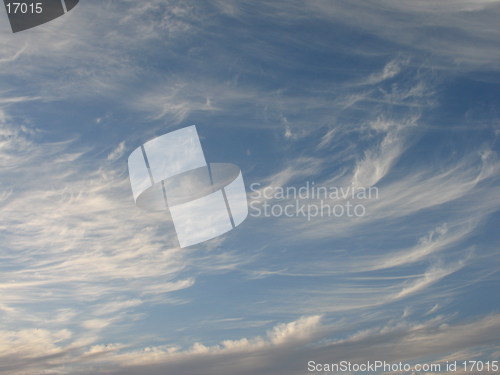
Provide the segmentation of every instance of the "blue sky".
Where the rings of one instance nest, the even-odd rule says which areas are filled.
[[[418,363],[472,360],[498,360],[500,323],[498,273],[500,69],[500,0],[369,1],[140,1],[84,0],[70,13],[39,27],[13,34],[4,13],[0,23],[0,372],[10,374],[306,374],[308,360],[322,363],[375,361]],[[267,189],[304,186],[307,182],[329,187],[377,186],[379,197],[361,202],[367,210],[363,217],[249,217],[239,227],[214,240],[180,249],[171,220],[165,213],[144,211],[135,207],[128,178],[127,157],[133,150],[154,137],[195,123],[208,161],[234,163],[241,168],[251,202],[251,183]]]

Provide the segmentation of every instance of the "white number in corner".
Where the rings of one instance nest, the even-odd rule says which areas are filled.
[[[30,4],[18,2],[10,2],[6,4],[8,14],[25,14],[29,13],[34,14],[41,14],[43,10],[42,5],[42,3],[30,3]]]

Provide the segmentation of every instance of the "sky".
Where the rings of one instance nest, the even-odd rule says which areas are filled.
[[[214,0],[209,2],[161,0],[82,0],[70,13],[35,28],[12,34],[5,11],[0,13],[0,375],[126,374],[309,375],[308,362],[324,363],[381,361],[414,364],[499,360],[500,349],[499,246],[500,171],[499,148],[500,126],[500,0],[484,0],[276,1]],[[242,224],[223,235],[196,245],[180,248],[171,217],[165,211],[151,212],[135,206],[126,163],[131,152],[152,138],[195,124],[208,162],[236,164],[243,172],[250,214]],[[279,196],[277,192],[314,186],[342,192],[376,188],[370,197]],[[312,215],[320,204],[345,206],[360,205],[357,215]],[[461,366],[455,371],[429,371],[423,373],[470,374]],[[274,214],[264,215],[262,208],[275,207]],[[303,204],[309,216],[295,210]]]

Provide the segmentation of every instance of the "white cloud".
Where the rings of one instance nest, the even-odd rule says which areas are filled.
[[[132,299],[130,300],[118,300],[110,302],[104,302],[94,310],[93,314],[97,316],[103,315],[114,314],[122,310],[128,309],[137,306],[142,305],[143,301],[139,299]]]
[[[384,360],[390,363],[437,363],[462,359],[468,354],[468,360],[479,357],[483,359],[491,358],[491,354],[484,350],[484,346],[496,342],[496,332],[500,327],[499,315],[491,315],[467,322],[453,322],[451,317],[440,317],[420,322],[407,319],[401,322],[387,321],[368,329],[360,329],[344,337],[337,337],[346,322],[325,324],[319,316],[303,317],[294,322],[278,325],[264,337],[243,338],[234,340],[224,340],[218,345],[211,346],[197,343],[184,350],[178,347],[161,346],[132,350],[119,343],[93,345],[84,350],[68,351],[62,347],[55,347],[60,340],[69,338],[67,333],[53,334],[44,333],[40,342],[51,344],[43,348],[36,344],[38,339],[32,335],[24,336],[20,333],[15,339],[30,338],[26,353],[30,353],[40,365],[45,359],[35,356],[39,352],[59,352],[61,357],[54,357],[48,362],[54,371],[64,369],[76,374],[84,373],[91,367],[95,373],[135,374],[139,373],[148,375],[169,373],[210,374],[224,375],[235,373],[258,375],[263,374],[302,374],[311,359],[317,363],[335,363],[343,360],[361,364],[367,361]],[[18,375],[31,365],[24,363],[9,373]],[[440,357],[438,352],[450,353]]]
[[[392,299],[398,299],[407,297],[416,293],[420,292],[443,278],[463,268],[465,261],[461,259],[458,263],[445,267],[434,266],[427,270],[422,277],[420,277],[404,286],[401,290],[394,295],[389,298]]]
[[[169,294],[194,286],[197,272],[222,272],[236,263],[228,251],[225,257],[215,256],[200,267],[195,267],[198,259],[210,256],[182,251],[175,245],[175,233],[168,220],[163,214],[144,214],[134,206],[128,179],[103,157],[102,163],[89,161],[89,150],[74,152],[75,140],[43,143],[37,131],[29,127],[16,126],[8,113],[9,108],[4,106],[1,113],[0,134],[0,160],[2,164],[0,227],[2,234],[2,263],[5,267],[0,277],[2,323],[0,329],[23,327],[48,327],[59,328],[82,325],[75,328],[75,335],[88,344],[98,339],[97,332],[128,319],[130,311],[145,304],[161,304],[186,303],[180,299],[169,298]],[[188,266],[196,270],[187,277],[181,276]],[[116,156],[125,150],[123,144],[112,153]],[[72,308],[76,304],[81,304],[80,308]],[[43,301],[44,309],[38,308]]]
[[[401,71],[403,67],[409,63],[409,59],[398,58],[390,61],[385,65],[383,71],[376,73],[371,74],[368,78],[365,84],[377,84],[386,80],[393,78],[398,75]]]
[[[314,16],[327,20],[349,24],[397,44],[409,52],[432,54],[431,61],[425,62],[438,68],[447,70],[451,68],[457,70],[482,68],[498,70],[498,51],[493,47],[500,36],[500,31],[495,26],[500,10],[500,2],[496,0],[475,1],[471,0],[450,1],[446,0],[417,2],[412,1],[386,0],[377,5],[366,2],[317,1],[306,2],[307,7]],[[297,14],[288,14],[292,17],[298,17]],[[297,10],[291,7],[287,8]]]
[[[99,331],[106,327],[111,323],[109,320],[101,319],[92,319],[90,320],[86,320],[81,323],[81,324],[86,330],[95,331]]]
[[[123,156],[123,155],[125,151],[125,143],[123,140],[114,150],[109,153],[107,159],[111,161],[117,160],[118,159]]]
[[[321,320],[321,316],[317,315],[303,318],[291,323],[286,324],[282,324],[275,327],[273,329],[268,335],[271,342],[276,345],[288,343],[291,340],[303,340],[308,338],[315,333],[319,325]]]

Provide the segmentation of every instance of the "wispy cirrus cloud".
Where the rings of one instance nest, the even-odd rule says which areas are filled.
[[[195,250],[182,253],[176,243],[175,234],[167,216],[161,214],[145,215],[134,206],[127,176],[113,163],[127,149],[123,142],[111,152],[112,158],[103,155],[99,168],[89,161],[90,148],[73,151],[78,139],[55,142],[44,141],[38,132],[28,127],[17,127],[13,118],[9,115],[10,107],[4,105],[0,134],[0,158],[2,165],[1,207],[0,215],[2,275],[0,279],[2,324],[0,329],[14,329],[9,335],[27,335],[30,330],[43,333],[44,340],[52,340],[52,329],[70,329],[82,345],[96,344],[102,332],[117,324],[122,324],[134,315],[131,310],[140,310],[143,306],[185,303],[182,299],[170,295],[195,285],[197,272],[224,272],[236,262],[229,253],[208,259],[208,254],[197,254]],[[59,353],[54,346],[58,341],[54,339],[51,345],[39,344],[55,353],[38,353],[42,356]],[[195,267],[196,261],[206,258],[202,267]],[[198,269],[187,276],[185,272],[189,267]]]
[[[347,26],[355,25],[356,30],[363,30],[381,39],[395,44],[407,52],[424,56],[424,61],[437,68],[449,70],[452,63],[455,70],[497,69],[498,56],[494,46],[499,36],[497,28],[492,27],[500,11],[500,5],[497,0],[473,1],[467,0],[461,1],[428,1],[420,2],[387,0],[375,5],[365,1],[351,2],[314,0],[307,3],[305,7],[301,2],[294,2],[283,8],[279,2],[267,3],[267,11],[278,18],[286,15],[289,22],[298,22],[305,17],[314,17],[325,21],[341,23]],[[368,53],[366,49],[357,49],[358,54]]]

